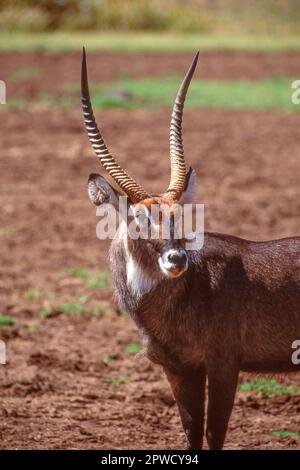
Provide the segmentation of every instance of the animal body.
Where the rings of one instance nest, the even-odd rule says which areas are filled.
[[[146,353],[150,360],[162,366],[174,394],[190,449],[201,449],[203,444],[205,405],[205,386],[208,381],[208,397],[206,435],[210,449],[222,449],[227,428],[234,401],[239,371],[265,372],[269,373],[278,372],[299,371],[299,366],[291,361],[293,342],[300,338],[300,236],[263,242],[254,242],[227,235],[205,232],[203,247],[197,250],[186,250],[186,238],[176,236],[174,206],[194,201],[196,178],[194,170],[186,171],[182,139],[182,117],[185,96],[197,63],[198,53],[194,59],[177,94],[171,119],[170,136],[171,177],[168,189],[163,194],[151,195],[120,167],[107,149],[93,114],[88,87],[86,60],[84,51],[82,66],[82,103],[85,122],[90,141],[102,165],[126,194],[131,211],[131,220],[138,227],[144,224],[149,228],[154,223],[150,209],[157,206],[168,219],[170,226],[170,237],[161,236],[160,220],[156,221],[157,237],[132,239],[126,219],[121,223],[110,249],[110,263],[115,294],[121,306],[127,310],[139,329],[144,341]],[[96,206],[107,202],[118,211],[120,194],[100,175],[93,174],[89,176],[88,189],[90,198]]]

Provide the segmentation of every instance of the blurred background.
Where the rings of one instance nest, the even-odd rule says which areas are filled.
[[[300,21],[299,2],[295,0],[254,0],[250,2],[243,2],[239,0],[104,0],[42,0],[38,2],[31,0],[13,0],[9,2],[1,0],[1,28],[12,31],[39,32],[59,30],[74,31],[96,30],[117,31],[167,31],[205,33],[225,32],[230,33],[240,32],[253,34],[266,33],[283,33],[287,34],[299,32]]]
[[[141,340],[127,314],[119,309],[113,299],[107,257],[109,242],[96,239],[96,214],[88,199],[85,185],[90,172],[103,172],[91,149],[84,129],[79,96],[81,48],[86,45],[92,99],[98,121],[108,146],[120,163],[151,193],[164,191],[169,182],[169,154],[168,141],[170,110],[179,84],[196,51],[200,49],[201,55],[186,103],[184,122],[184,139],[187,165],[193,165],[199,177],[199,201],[205,204],[205,229],[260,240],[299,235],[300,195],[300,104],[292,104],[292,82],[300,77],[300,9],[298,0],[265,0],[246,2],[239,0],[109,0],[0,1],[0,79],[6,83],[6,104],[0,105],[1,153],[0,191],[0,337],[7,345],[7,364],[0,367],[0,448],[120,448],[182,448],[185,441],[174,402],[161,370],[143,358]],[[300,386],[298,377],[260,378],[242,373],[225,447],[233,449],[300,449]]]

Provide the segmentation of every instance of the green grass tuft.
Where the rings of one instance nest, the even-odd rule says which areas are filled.
[[[0,328],[5,328],[3,327],[11,326],[15,325],[15,319],[9,316],[5,315],[0,315]]]
[[[300,393],[300,387],[287,385],[278,383],[275,379],[260,378],[252,381],[247,381],[241,384],[240,389],[243,392],[247,392],[262,393],[268,397],[275,396],[284,396],[296,394]]]
[[[64,271],[65,271],[71,275],[78,278],[86,279],[90,278],[93,274],[82,268],[78,268],[74,267],[75,268],[65,268]]]
[[[87,283],[87,287],[93,289],[95,289],[104,290],[108,288],[108,284],[107,279],[100,277],[98,277],[91,280]]]
[[[86,280],[86,287],[94,289],[106,289],[109,287],[110,273],[109,271],[105,271],[97,273],[90,272],[82,268],[64,268],[63,272],[64,271],[77,278],[82,278],[80,279]],[[80,297],[79,302],[84,303],[88,300],[88,296],[86,295]]]
[[[74,303],[68,302],[70,303],[65,303],[60,305],[58,308],[59,311],[63,313],[73,314],[77,315],[80,314],[84,314],[89,313],[89,311],[86,307],[82,305],[78,305]]]
[[[134,355],[141,351],[143,348],[142,344],[138,343],[132,343],[128,345],[125,350],[129,355]]]
[[[105,271],[95,276],[88,281],[86,285],[87,285],[88,288],[95,289],[104,290],[109,288],[109,285],[110,273]]]
[[[274,437],[285,438],[300,439],[300,434],[292,432],[286,431],[275,431],[271,433]]]
[[[130,375],[126,374],[124,376],[119,379],[111,379],[109,382],[111,385],[117,387],[130,381],[131,381],[131,379]]]
[[[57,306],[47,306],[42,309],[40,313],[40,317],[44,319],[61,314],[79,315],[83,314],[93,316],[99,319],[109,308],[109,306],[101,306],[93,308],[89,308],[83,305],[81,301],[80,304],[73,301],[68,302],[64,303]]]

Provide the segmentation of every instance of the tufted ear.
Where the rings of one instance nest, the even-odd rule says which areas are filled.
[[[195,170],[193,170],[190,166],[190,168],[186,176],[186,182],[184,192],[183,192],[179,202],[183,205],[186,204],[196,203],[197,199],[197,189],[198,179]]]
[[[107,182],[105,178],[97,174],[90,174],[88,181],[88,193],[89,197],[93,204],[99,206],[104,203],[111,204],[118,210],[119,204],[119,197],[121,194],[116,190]]]

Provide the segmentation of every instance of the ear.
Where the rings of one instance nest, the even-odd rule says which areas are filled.
[[[186,182],[184,191],[180,199],[180,204],[187,204],[196,203],[197,197],[197,189],[198,179],[195,171],[190,167],[188,172],[186,176]]]
[[[112,187],[105,179],[105,178],[97,174],[90,174],[88,180],[88,191],[89,197],[93,204],[97,206],[105,203],[112,204],[118,211],[119,203],[119,197],[121,194]]]

